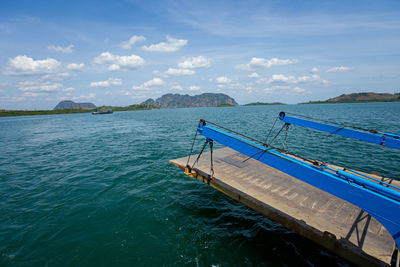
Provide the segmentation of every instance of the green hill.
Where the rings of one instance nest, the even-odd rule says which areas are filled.
[[[188,95],[172,94],[166,94],[155,100],[151,98],[140,104],[154,105],[161,108],[176,108],[199,107],[217,107],[222,105],[227,106],[236,106],[238,105],[236,101],[228,95],[220,93],[219,94],[211,93],[204,93],[204,94],[192,96]]]
[[[391,94],[389,93],[381,93],[367,92],[363,92],[361,93],[343,94],[337,97],[331,98],[324,101],[311,101],[301,104],[315,104],[336,103],[352,103],[375,102],[396,102],[400,101],[400,93]]]

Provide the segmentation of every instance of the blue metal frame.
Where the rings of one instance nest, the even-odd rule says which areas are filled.
[[[280,120],[286,123],[293,124],[317,130],[352,138],[355,139],[385,146],[397,149],[400,149],[400,137],[398,134],[388,133],[376,134],[378,133],[364,132],[355,130],[343,127],[336,126],[313,121],[307,120],[286,115],[283,111],[279,115]]]
[[[400,246],[400,192],[396,190],[368,180],[341,169],[335,170],[327,166],[316,166],[293,157],[274,149],[265,147],[259,144],[208,125],[204,121],[200,121],[198,128],[198,132],[207,138],[220,143],[270,166],[329,193],[349,202],[361,208],[374,217],[389,231],[399,248]]]

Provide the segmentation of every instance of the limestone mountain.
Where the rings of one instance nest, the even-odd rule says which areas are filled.
[[[92,109],[97,107],[92,103],[76,103],[72,101],[69,100],[65,100],[60,102],[55,106],[54,110],[73,109]]]
[[[198,107],[216,107],[221,105],[226,104],[237,106],[238,104],[233,98],[225,94],[219,93],[218,94],[214,93],[204,93],[200,95],[191,96],[187,95],[173,94],[169,93],[162,96],[154,100],[150,98],[142,103],[143,104],[155,105],[161,108],[175,108]]]

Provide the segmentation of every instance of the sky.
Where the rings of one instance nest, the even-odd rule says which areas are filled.
[[[323,100],[343,94],[361,92],[400,93],[400,1],[341,0],[331,1],[284,0],[270,1],[136,1],[130,0],[92,1],[1,0],[0,8],[0,109],[52,109],[59,101],[91,102],[98,106],[104,105],[123,106],[140,103],[149,98],[155,99],[167,93],[174,93],[194,95],[204,93],[224,93],[232,97],[240,104],[252,102],[281,102],[291,104],[313,100]]]

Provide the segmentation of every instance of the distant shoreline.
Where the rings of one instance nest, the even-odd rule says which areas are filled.
[[[0,110],[0,117],[21,116],[27,116],[46,115],[69,114],[91,113],[95,109],[66,109],[64,110]],[[295,105],[314,104],[345,104],[368,103],[378,103],[382,102],[389,103],[399,103],[400,101],[346,101],[338,102],[316,101],[309,101],[311,102],[293,104]],[[125,109],[120,107],[106,107],[115,111],[130,111],[147,110],[160,109],[152,107]],[[261,106],[284,105],[288,105],[281,102],[281,104],[271,104],[259,105],[261,104],[254,105],[246,104],[240,106]],[[235,107],[230,105],[221,105],[217,107]],[[167,109],[172,109],[170,108],[164,108]]]
[[[263,106],[278,105],[286,105],[285,103],[277,102],[268,103],[258,102],[255,102],[246,104],[242,105],[244,106]]]
[[[323,104],[344,103],[364,103],[387,102],[400,102],[400,93],[395,93],[393,94],[387,93],[362,92],[360,93],[342,94],[340,96],[321,101],[312,101],[301,103],[299,104]]]
[[[25,116],[46,115],[69,114],[87,113],[91,113],[96,109],[60,109],[56,110],[0,110],[0,117],[19,116]],[[149,106],[139,105],[132,107],[99,107],[97,108],[98,110],[103,109],[111,109],[114,111],[125,111],[142,110],[146,110],[157,109],[157,108]]]
[[[400,100],[368,100],[364,101],[360,100],[356,101],[358,100],[351,101],[352,100],[348,101],[339,101],[335,102],[329,101],[312,101],[300,103],[297,104],[337,104],[354,103],[379,103],[384,102],[386,103],[391,102],[395,103],[396,102],[400,102]]]

